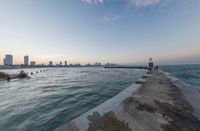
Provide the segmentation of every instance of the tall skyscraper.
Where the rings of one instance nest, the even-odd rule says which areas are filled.
[[[4,65],[11,66],[9,65],[13,65],[13,56],[8,54],[6,54],[4,60]]]
[[[6,58],[4,58],[3,61],[3,65],[6,65]]]
[[[67,66],[67,61],[65,61],[65,66]]]
[[[24,56],[24,65],[28,66],[29,64],[29,56]]]
[[[49,61],[49,66],[53,66],[53,61]]]

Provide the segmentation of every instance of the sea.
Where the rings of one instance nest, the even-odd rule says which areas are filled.
[[[171,76],[175,77],[184,82],[188,84],[192,87],[199,89],[200,89],[200,65],[198,64],[194,64],[192,65],[168,65],[160,66],[161,69],[166,72],[170,73]]]
[[[23,79],[14,79],[9,82],[5,81],[0,81],[0,131],[52,131],[56,128],[86,112],[109,99],[118,94],[123,90],[127,88],[139,78],[147,72],[146,70],[136,69],[106,69],[102,67],[76,67],[70,68],[66,68],[24,69],[25,73],[26,71],[31,78]],[[4,72],[11,74],[19,72],[21,70],[4,70]],[[32,71],[33,75],[30,75]]]
[[[27,69],[23,70],[31,77],[26,79],[16,79],[9,82],[5,81],[0,81],[0,131],[51,131],[67,122],[68,122],[118,94],[144,75],[148,71],[140,69],[106,69],[102,67],[75,67],[71,68],[49,68]],[[192,86],[190,87],[200,89],[200,65],[167,65],[165,66],[159,66],[160,69],[181,80]],[[19,70],[3,70],[8,73],[11,74],[19,72]],[[30,75],[32,71],[33,75]]]

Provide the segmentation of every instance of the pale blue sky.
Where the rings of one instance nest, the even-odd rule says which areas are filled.
[[[6,53],[14,55],[15,63],[22,63],[24,55],[29,55],[31,60],[35,60],[39,63],[48,63],[49,59],[55,62],[67,60],[73,63],[80,63],[84,64],[89,62],[92,63],[99,61],[103,63],[110,62],[121,64],[127,64],[144,63],[152,56],[157,63],[171,64],[188,63],[200,63],[200,0],[0,0],[0,64]]]

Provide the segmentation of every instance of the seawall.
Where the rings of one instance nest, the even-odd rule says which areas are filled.
[[[198,115],[199,111],[198,112],[199,107],[192,104],[193,100],[192,94],[185,94],[185,91],[181,88],[180,84],[177,83],[177,79],[172,78],[167,74],[163,72],[157,70],[153,70],[150,74],[144,76],[136,82],[139,84],[133,84],[123,91],[117,95],[98,106],[78,117],[70,122],[59,127],[54,131],[119,131],[156,131],[154,130],[162,131],[162,130],[166,131],[187,130],[185,131],[194,130],[200,130],[200,123]]]

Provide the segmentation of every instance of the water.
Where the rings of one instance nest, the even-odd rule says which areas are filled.
[[[53,68],[49,69],[41,69],[45,71],[40,73],[40,69],[28,69],[24,71],[29,72],[34,72],[30,79],[11,80],[11,82],[1,81],[0,84],[0,131],[52,131],[59,126],[71,120],[92,108],[102,103],[108,99],[114,96],[134,82],[146,72],[145,70],[121,69],[88,68]],[[6,72],[11,73],[15,73],[19,70],[7,70]],[[39,70],[39,73],[34,73]]]
[[[162,69],[167,72],[168,72],[172,75],[185,82],[193,87],[200,89],[200,65],[171,65],[169,66],[161,66],[161,70]]]

